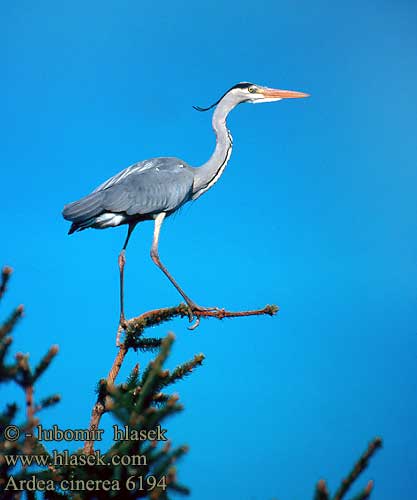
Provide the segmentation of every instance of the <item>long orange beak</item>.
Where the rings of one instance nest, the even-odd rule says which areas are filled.
[[[309,97],[309,94],[301,92],[295,91],[275,89],[269,88],[264,88],[266,87],[259,89],[262,94],[267,98],[282,98],[280,99],[289,98],[300,98]]]

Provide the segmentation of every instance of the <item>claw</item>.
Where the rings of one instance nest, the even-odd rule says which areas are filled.
[[[188,306],[188,315],[190,323],[192,322],[194,318],[196,318],[195,323],[188,327],[189,330],[194,330],[199,326],[200,322],[200,316],[196,316],[194,312],[210,312],[214,311],[219,312],[223,310],[217,307],[202,307],[192,302],[187,304]]]
[[[195,304],[189,304],[188,307],[188,315],[189,321],[191,324],[195,316],[194,313],[195,310],[200,310],[201,308]],[[189,327],[188,328],[189,330],[193,330],[197,328],[200,322],[200,318],[198,317],[197,316],[195,323]]]
[[[197,315],[195,323],[187,328],[192,331],[193,330],[194,330],[199,326],[200,322],[200,317],[198,316]]]

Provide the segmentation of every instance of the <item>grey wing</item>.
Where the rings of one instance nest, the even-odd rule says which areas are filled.
[[[190,168],[182,164],[177,160],[175,164],[169,164],[163,163],[157,166],[133,172],[122,180],[101,191],[103,197],[101,203],[103,211],[122,213],[129,215],[148,215],[163,212],[172,212],[191,199],[194,177]]]
[[[114,185],[120,182],[126,178],[133,173],[137,173],[145,171],[154,167],[160,159],[155,158],[136,163],[125,169],[120,172],[107,180],[96,188],[93,193],[101,191]]]
[[[64,218],[74,223],[71,232],[79,228],[89,227],[95,224],[101,215],[107,213],[118,213],[130,216],[141,215],[147,216],[163,212],[172,212],[191,199],[194,177],[192,169],[177,158],[158,158],[142,162],[126,169],[104,183],[89,195],[65,206],[63,212]]]

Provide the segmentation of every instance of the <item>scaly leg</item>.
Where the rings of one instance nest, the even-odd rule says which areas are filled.
[[[164,273],[184,299],[187,304],[189,308],[189,317],[191,322],[195,311],[207,311],[218,310],[218,308],[204,308],[198,305],[193,301],[189,298],[166,268],[162,263],[159,257],[158,247],[159,241],[160,230],[163,222],[166,216],[166,213],[162,212],[155,217],[154,232],[153,241],[150,254],[153,261]],[[198,317],[196,323],[190,328],[193,329],[197,327],[199,323],[199,319]]]
[[[128,229],[127,235],[122,249],[119,255],[118,259],[120,282],[120,316],[119,325],[125,328],[126,322],[124,312],[124,268],[126,261],[125,255],[125,251],[131,235],[137,223],[130,223]]]

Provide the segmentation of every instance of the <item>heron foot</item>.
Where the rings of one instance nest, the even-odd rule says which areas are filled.
[[[191,303],[187,303],[189,310],[188,317],[189,317],[190,324],[196,316],[196,318],[195,322],[192,325],[187,328],[190,330],[194,330],[199,326],[200,322],[200,315],[197,315],[194,313],[199,312],[206,312],[221,311],[221,309],[217,307],[203,307],[198,305],[193,302],[189,302]]]
[[[126,330],[127,326],[127,322],[123,313],[121,313],[119,321],[119,325],[122,329]]]

